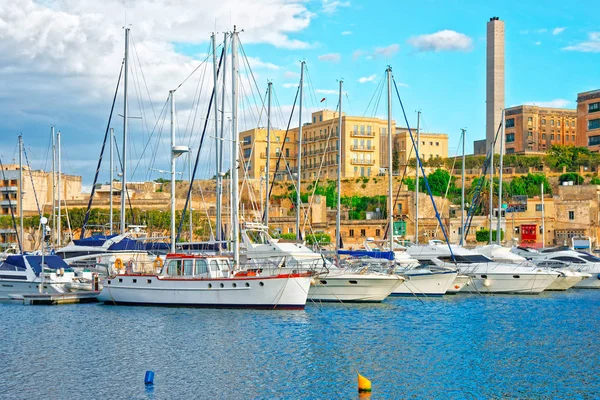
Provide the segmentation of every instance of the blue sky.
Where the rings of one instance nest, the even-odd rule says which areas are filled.
[[[533,103],[575,108],[576,93],[600,88],[600,24],[588,4],[553,1],[455,2],[432,0],[409,2],[337,0],[303,1],[240,2],[228,0],[219,5],[204,1],[205,7],[190,0],[172,3],[135,0],[124,9],[122,1],[110,0],[102,8],[93,2],[74,3],[66,0],[39,3],[31,0],[18,0],[14,10],[0,9],[1,35],[7,38],[0,46],[0,79],[5,83],[0,91],[0,115],[4,122],[0,130],[0,155],[5,163],[15,156],[16,135],[22,131],[35,168],[48,167],[47,149],[49,126],[54,123],[63,133],[66,172],[82,175],[86,185],[91,182],[105,126],[122,50],[122,21],[115,21],[114,15],[127,15],[154,105],[160,109],[168,89],[184,79],[207,49],[209,31],[229,29],[229,19],[245,30],[240,36],[248,56],[252,57],[259,90],[265,90],[267,78],[272,81],[284,115],[293,101],[300,59],[306,61],[312,86],[307,86],[307,107],[318,107],[314,100],[326,97],[328,108],[336,108],[338,79],[343,77],[347,93],[345,111],[357,115],[370,115],[376,111],[366,109],[387,66],[391,65],[412,125],[416,122],[416,110],[422,110],[424,130],[450,134],[450,154],[457,148],[460,128],[467,127],[468,150],[472,149],[472,141],[485,137],[485,45],[486,23],[492,15],[500,17],[506,24],[506,106]],[[132,137],[138,156],[144,144],[144,133]],[[397,122],[401,117],[397,101],[393,111]],[[383,102],[375,114],[385,116]],[[115,130],[120,133],[120,123],[114,122]],[[182,107],[191,100],[184,95]],[[157,120],[149,118],[148,125],[152,126]],[[156,167],[167,167],[159,160]],[[131,179],[145,179],[143,174]]]

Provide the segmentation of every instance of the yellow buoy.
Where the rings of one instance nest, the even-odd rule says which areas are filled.
[[[361,375],[357,372],[358,378],[358,392],[361,393],[370,393],[371,391],[371,381]]]

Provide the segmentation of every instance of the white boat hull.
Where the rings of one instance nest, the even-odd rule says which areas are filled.
[[[572,275],[571,276],[567,275],[568,276],[560,276],[545,290],[552,291],[564,291],[569,289],[586,279],[586,276],[582,276]]]
[[[303,309],[306,303],[310,282],[310,277],[305,275],[285,276],[271,276],[263,277],[257,276],[237,278],[174,278],[151,275],[132,275],[113,276],[106,278],[103,282],[103,288],[97,300],[107,304],[124,305],[204,307],[213,308],[228,308]]]
[[[586,289],[600,289],[600,273],[596,272],[589,272],[593,275],[592,276],[588,278],[581,281],[574,285],[575,288]]]
[[[323,302],[381,302],[391,294],[403,281],[402,277],[394,275],[372,274],[355,274],[345,273],[337,275],[331,274],[318,276],[313,278],[311,284],[308,298],[310,301]]]
[[[455,294],[461,291],[464,286],[468,284],[471,280],[471,277],[470,277],[466,275],[458,274],[451,285],[450,286],[447,291],[446,294]]]
[[[39,293],[39,282],[35,282],[20,280],[8,280],[2,279],[0,282],[0,300],[22,299],[24,294],[35,294]],[[59,293],[66,293],[70,291],[62,284],[54,284],[47,282],[43,284],[43,292],[48,294]]]
[[[443,296],[452,285],[458,274],[456,271],[449,271],[445,272],[421,273],[410,274],[412,273],[402,273],[406,280],[391,293],[395,296]]]
[[[514,274],[487,272],[484,276],[477,274],[470,274],[471,280],[468,284],[464,286],[460,292],[488,294],[539,294],[552,284],[560,274],[540,273],[526,274],[522,272],[515,272]]]

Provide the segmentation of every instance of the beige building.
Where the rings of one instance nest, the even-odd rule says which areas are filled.
[[[579,133],[577,143],[578,146],[587,147],[591,150],[596,151],[600,151],[600,89],[577,94],[577,128]]]
[[[380,174],[380,168],[388,167],[381,162],[382,156],[387,150],[387,120],[376,118],[348,116],[342,113],[341,139],[338,141],[338,113],[328,110],[322,110],[311,114],[311,122],[303,124],[301,172],[303,180],[313,180],[317,178],[332,179],[337,178],[337,160],[338,142],[341,145],[341,174],[342,178],[368,177]],[[281,158],[277,173],[279,179],[291,179],[290,174],[296,173],[298,164],[297,156],[298,128],[290,129],[284,142],[285,131],[277,129],[271,131],[271,144],[270,170],[271,178],[276,169],[277,159]],[[265,174],[267,141],[265,127],[240,132],[243,162],[248,179],[259,179]],[[392,130],[396,127],[392,122]],[[240,174],[241,180],[245,174]]]
[[[546,152],[554,145],[577,145],[577,110],[541,107],[533,105],[521,105],[515,107],[507,108],[505,112],[505,144],[506,154]]]
[[[419,151],[422,161],[428,161],[437,158],[448,158],[448,135],[441,133],[430,133],[422,132],[418,135],[420,136]],[[416,158],[416,153],[414,150],[410,134],[407,128],[398,127],[395,132],[394,141],[394,151],[399,151],[399,166],[406,165],[409,160]],[[417,141],[416,131],[412,132],[415,142]]]

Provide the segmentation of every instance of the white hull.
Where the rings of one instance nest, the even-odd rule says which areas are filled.
[[[585,279],[585,276],[560,276],[545,290],[552,291],[564,291],[569,289],[577,284],[581,282]]]
[[[329,273],[331,274],[318,276],[313,278],[310,287],[308,299],[312,301],[337,302],[381,302],[386,298],[403,282],[403,278],[395,275],[373,274],[361,274],[343,273],[337,274]]]
[[[21,299],[24,294],[35,294],[39,293],[39,282],[35,282],[19,280],[4,280],[0,280],[0,300]],[[54,284],[46,282],[43,286],[43,292],[48,294],[57,293],[65,293],[69,292],[64,284]]]
[[[461,291],[464,286],[468,284],[471,280],[470,276],[460,274],[456,276],[456,277],[452,284],[450,286],[446,293],[449,294],[455,294]]]
[[[443,296],[453,284],[458,274],[456,271],[425,273],[419,273],[411,274],[409,270],[409,273],[402,273],[406,280],[392,292],[392,295],[407,296]]]
[[[520,272],[516,272],[512,274],[488,272],[483,276],[478,274],[470,274],[471,280],[468,284],[464,286],[460,292],[488,294],[538,294],[545,290],[555,281],[559,274],[545,273],[536,273],[528,274]]]
[[[107,278],[103,281],[103,289],[97,299],[107,304],[130,305],[165,306],[207,307],[214,308],[254,308],[303,309],[306,303],[310,282],[310,277],[304,275],[300,276],[273,276],[263,277],[257,276],[237,278],[174,278],[151,275],[120,275]]]
[[[581,281],[574,285],[575,288],[592,289],[600,289],[600,275],[597,271],[592,273],[592,276],[588,278]]]

